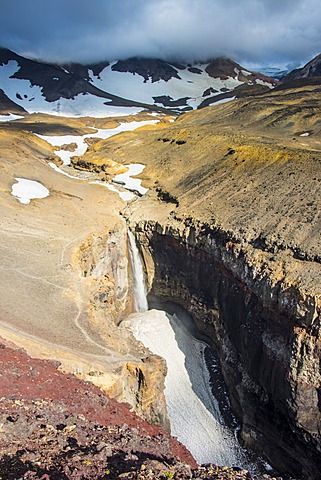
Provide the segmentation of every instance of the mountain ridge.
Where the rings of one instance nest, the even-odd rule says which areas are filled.
[[[313,58],[302,67],[295,69],[283,77],[282,80],[284,82],[295,80],[304,79],[308,79],[312,78],[321,77],[321,54],[319,54]]]
[[[11,101],[29,112],[72,114],[74,109],[75,116],[96,114],[108,116],[108,107],[121,107],[165,112],[180,113],[234,98],[231,93],[237,89],[235,97],[242,96],[242,90],[257,89],[257,94],[264,88],[272,88],[275,84],[274,80],[266,76],[248,70],[232,60],[225,58],[212,59],[209,63],[200,63],[188,64],[170,63],[163,60],[134,57],[129,59],[86,65],[75,63],[61,65],[42,62],[25,58],[8,49],[0,48],[0,88]]]

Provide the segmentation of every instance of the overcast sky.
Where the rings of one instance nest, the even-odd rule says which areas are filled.
[[[321,0],[0,0],[0,45],[14,50],[19,53],[49,61],[69,61],[92,62],[107,59],[118,59],[133,56],[149,56],[167,59],[189,60],[204,59],[221,55],[225,55],[245,64],[272,65],[303,64],[321,51]]]

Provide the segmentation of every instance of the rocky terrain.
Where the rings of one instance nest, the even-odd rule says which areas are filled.
[[[296,69],[284,76],[282,79],[283,82],[287,82],[293,80],[305,79],[309,79],[319,77],[321,77],[321,55],[318,55],[301,68]]]
[[[176,301],[192,313],[199,330],[218,351],[233,407],[242,425],[242,437],[245,444],[261,452],[282,471],[313,479],[319,478],[321,452],[319,395],[320,391],[320,300],[321,296],[320,241],[320,115],[320,86],[280,89],[249,99],[244,99],[214,108],[186,114],[168,127],[143,133],[125,134],[101,143],[95,152],[89,150],[84,158],[92,164],[103,155],[120,162],[126,157],[147,164],[144,174],[145,185],[152,189],[149,196],[132,205],[125,213],[140,242],[151,291],[154,295]]]
[[[151,355],[133,342],[128,332],[119,330],[117,323],[131,308],[131,290],[127,251],[127,232],[125,222],[118,214],[125,204],[118,195],[107,189],[105,184],[94,184],[100,177],[94,174],[78,175],[54,168],[59,161],[50,145],[34,133],[86,133],[91,130],[86,126],[89,119],[70,121],[67,128],[63,119],[30,116],[26,119],[0,123],[1,161],[1,275],[1,311],[6,315],[0,326],[2,336],[27,350],[30,355],[40,358],[58,360],[62,371],[76,374],[81,378],[93,382],[114,397],[129,403],[145,418],[167,425],[162,389],[165,366],[162,360]],[[38,181],[50,191],[47,198],[34,200],[28,205],[22,204],[10,193],[16,177]],[[103,126],[114,126],[113,122],[108,121]]]
[[[30,358],[26,353],[0,339],[1,352],[0,361],[1,368],[0,385],[1,393],[0,416],[1,422],[0,445],[0,478],[4,480],[30,479],[47,480],[96,480],[125,478],[132,479],[187,479],[250,480],[250,476],[245,470],[218,467],[214,465],[198,467],[189,452],[163,429],[146,423],[129,410],[128,406],[112,400],[91,384],[79,380],[72,376],[60,373],[55,363]],[[259,480],[273,478],[266,475],[255,477]]]
[[[284,473],[317,480],[321,466],[320,414],[320,206],[320,85],[289,88],[285,84],[272,90],[258,77],[260,94],[187,113],[176,119],[158,114],[160,123],[121,133],[108,139],[89,138],[86,154],[72,158],[71,165],[63,165],[52,145],[38,135],[69,135],[71,140],[101,129],[113,129],[131,118],[66,118],[39,114],[29,116],[16,109],[24,118],[0,123],[1,167],[0,197],[1,231],[0,335],[40,362],[4,345],[1,350],[5,368],[18,378],[3,375],[3,419],[2,462],[5,478],[119,478],[249,478],[247,473],[213,467],[198,469],[191,458],[179,457],[191,467],[175,462],[176,448],[165,432],[154,442],[146,424],[142,434],[132,431],[143,423],[122,409],[127,425],[102,415],[96,401],[89,407],[83,398],[98,395],[100,404],[121,409],[94,387],[87,386],[82,396],[69,395],[64,382],[48,392],[39,390],[49,382],[43,380],[51,364],[43,362],[46,358],[60,363],[53,377],[81,389],[79,381],[89,381],[113,398],[127,402],[144,419],[169,428],[163,389],[166,367],[162,359],[150,353],[119,323],[133,309],[132,276],[128,258],[127,223],[135,232],[143,256],[149,290],[155,296],[177,302],[192,314],[198,334],[217,351],[233,409],[240,423],[242,440]],[[140,64],[139,81],[153,83],[166,74],[169,82],[184,74],[199,76],[206,74],[224,82],[233,69],[239,83],[249,76],[227,61],[218,61],[204,67],[156,64]],[[116,174],[127,171],[129,162],[147,165],[140,177],[149,193],[141,197],[137,191],[128,203],[120,197],[113,181]],[[48,189],[49,196],[22,205],[11,193],[16,178],[34,180]],[[131,62],[92,67],[98,83],[104,81],[103,70],[133,75]],[[13,107],[5,91],[0,99],[4,114],[10,112]],[[84,70],[75,65],[62,67],[72,75],[85,75]],[[43,76],[38,70],[55,67],[36,64],[34,81]],[[76,148],[72,140],[63,146],[66,152]],[[38,386],[28,390],[32,378],[39,378]],[[145,113],[139,113],[136,120],[151,118]],[[209,99],[217,93],[207,85]],[[252,89],[253,78],[241,87]],[[17,106],[28,102],[17,97]],[[80,380],[62,375],[74,373]],[[231,91],[221,93],[231,98]]]

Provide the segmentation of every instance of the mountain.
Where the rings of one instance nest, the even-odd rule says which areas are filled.
[[[151,109],[165,112],[169,110],[178,113],[194,109],[250,94],[261,92],[273,87],[274,80],[261,74],[251,72],[230,59],[218,58],[206,63],[186,64],[170,63],[157,59],[136,58],[90,65],[71,64],[61,65],[50,64],[25,58],[3,47],[0,51],[0,86],[5,96],[19,108],[22,108],[31,113],[38,112],[76,116],[105,116],[126,113],[134,113],[143,109]]]
[[[307,79],[313,79],[321,76],[321,54],[319,54],[305,65],[304,67],[296,69],[291,72],[283,77],[282,81],[285,82],[296,80]]]
[[[27,113],[25,109],[13,101],[5,94],[3,90],[0,89],[0,116],[2,113],[5,114],[8,112],[16,114],[17,113]]]

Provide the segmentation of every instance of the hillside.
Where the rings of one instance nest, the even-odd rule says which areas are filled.
[[[89,163],[95,163],[102,156],[118,161],[128,158],[148,164],[144,174],[146,186],[165,190],[180,202],[175,211],[175,215],[185,214],[220,225],[237,237],[251,244],[261,243],[281,251],[290,252],[308,259],[317,259],[320,251],[320,207],[319,188],[321,164],[319,160],[321,99],[320,87],[310,87],[275,91],[256,97],[234,101],[228,104],[185,114],[168,127],[139,134],[125,134],[97,144],[94,151],[89,150],[83,159]],[[318,261],[310,265],[318,270]]]
[[[143,253],[151,294],[166,299],[170,298],[192,314],[198,330],[218,352],[233,408],[241,423],[241,437],[245,445],[263,453],[277,469],[304,478],[319,479],[321,443],[320,435],[321,413],[318,398],[320,389],[321,235],[321,199],[320,125],[321,103],[320,86],[314,85],[299,88],[274,90],[269,93],[187,113],[169,125],[143,132],[129,132],[98,143],[83,156],[83,168],[92,168],[105,158],[117,162],[138,161],[147,165],[142,177],[144,186],[150,189],[148,195],[128,207],[124,214],[135,231]]]
[[[305,65],[301,68],[296,69],[286,75],[282,78],[282,82],[288,82],[294,80],[307,79],[312,79],[317,77],[321,77],[321,54],[315,57]]]
[[[166,367],[163,360],[136,341],[121,321],[133,310],[133,274],[129,256],[127,234],[129,224],[140,247],[151,297],[173,300],[192,315],[197,333],[217,352],[232,407],[240,426],[240,436],[246,447],[254,449],[280,471],[300,477],[304,470],[312,480],[317,480],[320,469],[320,411],[317,398],[320,387],[319,367],[320,269],[320,87],[316,85],[288,89],[283,85],[265,93],[186,113],[175,119],[169,115],[144,113],[134,116],[99,119],[62,117],[34,114],[0,123],[0,137],[3,172],[1,177],[2,223],[0,255],[2,260],[1,310],[7,313],[0,326],[1,336],[23,348],[33,357],[59,361],[61,370],[93,383],[114,398],[128,402],[142,418],[169,427],[163,389]],[[49,190],[49,195],[23,205],[11,188],[24,178],[38,182]],[[133,165],[141,167],[138,172],[128,173]]]

